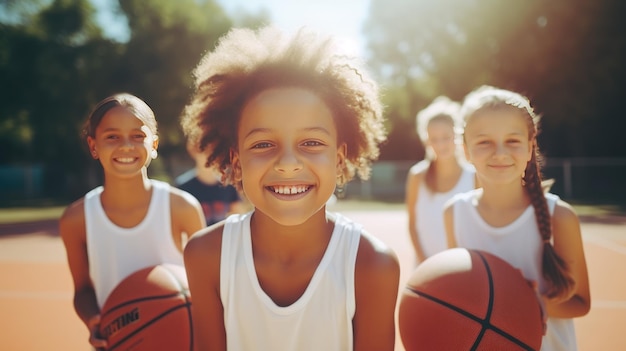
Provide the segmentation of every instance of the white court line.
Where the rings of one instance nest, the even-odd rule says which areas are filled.
[[[626,301],[618,300],[594,300],[592,299],[591,307],[592,309],[596,308],[617,309],[626,309]]]
[[[73,297],[73,293],[69,292],[44,292],[22,291],[0,291],[0,299],[24,299],[47,300],[71,300]]]
[[[626,255],[626,247],[625,247],[607,239],[592,235],[583,235],[583,239],[585,242],[589,242],[610,250],[611,250],[620,254]]]

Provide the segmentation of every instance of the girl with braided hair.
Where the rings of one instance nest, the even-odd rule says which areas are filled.
[[[464,98],[461,115],[465,123],[464,132],[464,142],[466,157],[475,166],[477,177],[482,188],[457,195],[448,202],[445,209],[444,217],[449,247],[461,247],[484,250],[499,256],[521,271],[527,280],[535,283],[547,315],[547,329],[543,338],[541,350],[577,350],[573,318],[587,314],[590,308],[590,295],[588,277],[578,216],[570,206],[555,195],[544,191],[539,167],[540,156],[536,139],[538,131],[537,125],[539,118],[534,112],[528,99],[515,92],[483,85]]]

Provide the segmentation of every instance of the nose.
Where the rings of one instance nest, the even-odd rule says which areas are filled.
[[[284,148],[278,157],[274,166],[274,168],[277,172],[284,173],[291,173],[300,171],[303,167],[302,163],[298,157],[296,151],[290,148]]]
[[[496,145],[495,152],[495,156],[497,157],[501,157],[506,155],[507,153],[506,146],[503,144],[505,143],[497,143]]]
[[[129,150],[133,148],[134,146],[133,141],[129,138],[124,138],[122,143],[121,148],[125,150]]]

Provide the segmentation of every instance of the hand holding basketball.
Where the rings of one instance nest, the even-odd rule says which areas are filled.
[[[99,332],[101,317],[99,314],[95,315],[88,320],[88,327],[90,332],[90,336],[89,341],[92,346],[97,349],[106,348],[107,346],[106,340],[101,338]]]
[[[191,300],[189,293],[185,269],[181,266],[166,264],[161,264],[142,269],[125,278],[113,291],[107,299],[102,309],[102,316],[99,328],[100,334],[107,339],[107,350],[131,350],[135,351],[164,350],[192,350]]]

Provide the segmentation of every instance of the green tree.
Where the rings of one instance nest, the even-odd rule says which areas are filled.
[[[539,112],[543,114],[543,132],[539,139],[543,148],[550,156],[608,156],[625,155],[626,151],[609,147],[603,142],[607,134],[617,136],[615,125],[624,126],[624,119],[613,117],[618,114],[617,103],[625,98],[625,91],[618,86],[624,81],[626,69],[618,62],[623,62],[625,53],[624,25],[620,14],[625,13],[625,3],[611,0],[588,2],[526,0],[520,1],[477,0],[372,0],[369,17],[364,28],[371,56],[371,63],[383,81],[392,86],[392,91],[405,97],[388,99],[399,105],[390,105],[390,111],[406,111],[403,117],[412,120],[416,112],[438,95],[443,94],[459,101],[469,91],[481,84],[490,84],[518,91],[531,97]],[[391,154],[406,153],[401,147]]]

